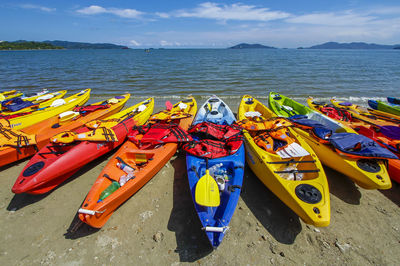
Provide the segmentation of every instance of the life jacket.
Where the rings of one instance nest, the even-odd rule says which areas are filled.
[[[319,107],[319,110],[324,114],[331,118],[342,121],[346,121],[350,122],[354,121],[353,117],[352,116],[348,111],[341,108],[334,107],[328,106],[322,106],[324,107]]]
[[[142,148],[146,148],[153,147],[160,144],[169,143],[181,143],[186,142],[193,141],[193,138],[183,129],[177,124],[173,123],[158,123],[156,124],[150,123],[143,126],[134,126],[130,131],[128,135],[128,139]]]
[[[110,108],[110,105],[106,104],[101,104],[99,105],[92,105],[82,106],[78,106],[73,109],[73,111],[78,112],[82,115],[85,115],[89,113],[93,112],[97,110]]]
[[[329,144],[329,138],[333,131],[329,129],[324,125],[315,120],[309,119],[304,115],[297,115],[295,116],[289,118],[289,119],[293,124],[296,127],[306,131],[318,141],[323,144]]]
[[[149,119],[149,121],[157,122],[158,121],[166,121],[166,122],[174,120],[179,120],[185,118],[191,117],[192,115],[188,113],[181,111],[172,111],[164,110],[152,115]]]
[[[223,157],[231,155],[237,152],[243,143],[243,137],[240,133],[222,141],[218,140],[204,139],[198,140],[186,143],[182,146],[182,149],[191,154],[195,156],[207,158],[211,159]]]
[[[197,137],[193,141],[187,143],[182,146],[183,150],[193,155],[211,159],[227,156],[236,153],[243,143],[242,128],[235,123],[228,125],[220,125],[209,122],[202,122],[191,127],[188,132]]]
[[[400,155],[400,137],[399,135],[400,131],[400,127],[390,126],[384,126],[380,127],[372,126],[367,127],[363,126],[359,126],[354,129],[360,134],[366,136],[374,140],[383,147],[388,149],[397,155]]]
[[[235,123],[231,125],[220,125],[208,122],[202,122],[191,127],[188,131],[188,133],[197,135],[198,136],[202,138],[212,138],[218,140],[224,140],[241,133],[242,128]]]
[[[39,106],[29,101],[25,101],[18,97],[17,98],[13,98],[2,102],[2,108],[11,112],[14,112],[28,107]]]
[[[98,141],[115,142],[119,141],[115,133],[112,129],[103,127],[101,127],[87,132],[80,133],[76,133],[72,131],[65,131],[58,134],[57,134],[50,139],[51,142],[56,143],[60,143],[64,144],[71,143],[75,141]]]
[[[289,134],[288,127],[292,126],[291,122],[283,118],[273,118],[266,120],[261,117],[252,117],[254,118],[249,118],[239,121],[238,124],[245,129],[248,130],[254,141],[258,146],[270,153],[275,153],[287,147],[295,141]]]
[[[3,119],[0,119],[0,147],[8,146],[17,148],[18,152],[20,153],[19,148],[37,144],[35,135],[33,135],[27,134],[18,130],[12,129],[8,121]]]
[[[247,118],[237,122],[239,126],[249,131],[258,131],[274,129],[278,127],[288,127],[292,126],[292,123],[286,119],[277,117],[266,120],[262,117],[258,116],[250,118]]]
[[[308,119],[303,116],[301,117],[295,117],[290,120],[297,126],[307,131],[321,143],[331,145],[338,154],[353,158],[365,158],[388,159],[392,158],[395,159],[398,157],[388,150],[380,146],[373,140],[365,136],[353,133],[336,133],[325,126],[314,120]]]
[[[334,133],[330,136],[329,140],[336,150],[337,153],[353,158],[370,158],[383,159],[381,158],[390,159],[397,159],[399,158],[387,149],[380,146],[373,140],[365,136],[357,134],[351,133]]]

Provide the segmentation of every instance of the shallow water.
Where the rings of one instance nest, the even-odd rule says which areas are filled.
[[[307,96],[312,96],[320,101],[328,100],[333,97],[365,105],[368,99],[385,100],[386,96],[399,96],[400,82],[400,52],[396,50],[327,50],[263,49],[231,50],[227,49],[156,49],[149,52],[142,50],[56,50],[34,51],[0,51],[0,86],[2,90],[11,89],[18,89],[24,92],[37,91],[44,87],[52,90],[68,89],[70,93],[89,87],[92,88],[92,101],[119,93],[128,92],[132,93],[131,104],[149,96],[155,96],[157,106],[162,106],[166,100],[176,101],[190,94],[194,95],[201,105],[209,95],[218,95],[236,110],[242,95],[249,94],[266,102],[268,91],[276,91],[304,103]]]

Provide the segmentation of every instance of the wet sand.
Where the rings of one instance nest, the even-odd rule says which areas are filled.
[[[12,185],[28,159],[0,169],[0,190],[0,265],[176,265],[194,262],[203,265],[377,265],[398,265],[400,260],[400,186],[394,183],[392,189],[385,191],[369,191],[358,187],[344,175],[325,167],[330,188],[331,202],[331,225],[325,228],[315,228],[304,223],[257,179],[250,169],[246,167],[242,194],[230,225],[230,230],[218,249],[212,251],[195,213],[187,180],[184,155],[180,153],[171,159],[155,177],[116,211],[101,230],[91,228],[84,224],[73,235],[68,231],[77,221],[76,213],[87,193],[111,155],[104,156],[87,165],[62,186],[43,196],[15,195],[11,192]]]

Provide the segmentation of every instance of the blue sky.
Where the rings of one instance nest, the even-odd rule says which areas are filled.
[[[343,0],[329,1],[325,0],[315,1],[304,0],[278,1],[215,1],[173,0],[121,1],[117,0],[109,1],[72,0],[68,1],[39,1],[1,0],[0,8],[0,40],[12,41],[21,39],[38,41],[49,40],[63,40],[89,42],[105,42],[126,45],[133,48],[161,47],[170,48],[223,48],[243,42],[258,43],[283,48],[307,47],[329,41],[346,42],[361,41],[370,43],[391,44],[400,44],[400,0],[373,1]]]

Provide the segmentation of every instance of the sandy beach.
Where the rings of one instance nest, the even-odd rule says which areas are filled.
[[[117,210],[101,230],[90,228],[84,224],[73,235],[68,231],[77,221],[76,213],[89,189],[108,160],[110,155],[102,157],[85,166],[63,185],[45,196],[15,195],[11,192],[12,185],[28,160],[22,161],[1,169],[0,190],[1,195],[0,208],[0,265],[177,265],[195,262],[201,265],[390,265],[398,265],[400,258],[400,186],[394,183],[392,189],[385,191],[370,191],[359,188],[344,175],[325,167],[330,187],[332,217],[330,226],[325,228],[315,228],[304,223],[257,179],[250,169],[246,168],[242,194],[230,225],[230,230],[218,249],[212,250],[197,218],[189,191],[185,167],[185,155],[178,152],[150,182]]]

